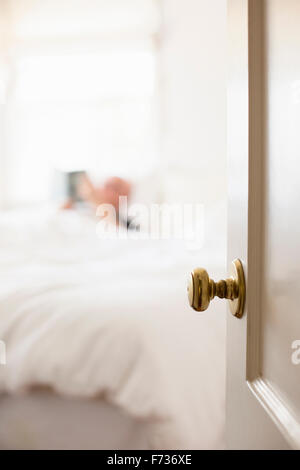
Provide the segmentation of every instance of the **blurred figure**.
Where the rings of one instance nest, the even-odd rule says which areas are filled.
[[[112,177],[106,180],[102,186],[95,186],[87,175],[83,174],[78,181],[77,194],[81,200],[94,207],[97,207],[102,204],[111,204],[115,209],[117,216],[117,222],[129,226],[131,221],[127,220],[123,220],[119,213],[119,198],[123,196],[124,197],[130,198],[132,187],[131,183],[119,177]],[[60,207],[63,209],[73,209],[76,199],[71,197]]]
[[[122,196],[129,198],[131,193],[131,184],[127,181],[121,178],[117,177],[112,177],[106,180],[103,186],[95,187],[91,181],[85,174],[81,179],[79,184],[78,191],[80,196],[83,200],[96,207],[101,204],[104,203],[113,205],[118,213],[119,209],[119,198]]]

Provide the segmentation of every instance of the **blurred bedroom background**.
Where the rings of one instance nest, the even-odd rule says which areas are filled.
[[[69,171],[86,169],[95,180],[115,175],[130,179],[139,189],[140,202],[193,202],[205,204],[205,238],[210,248],[226,247],[226,84],[225,58],[226,48],[226,0],[58,0],[0,0],[0,89],[1,111],[0,203],[2,209],[25,207],[47,203],[53,199],[53,183],[57,170]]]
[[[5,365],[0,367],[0,449],[90,448],[113,449],[163,449],[224,448],[225,394],[225,336],[226,304],[216,300],[208,313],[202,314],[191,309],[187,297],[186,276],[197,266],[203,266],[217,279],[224,277],[226,260],[227,179],[226,170],[226,0],[0,0],[0,341],[6,352]],[[191,250],[183,240],[163,239],[103,240],[95,234],[95,205],[90,213],[79,210],[61,211],[56,182],[60,173],[86,170],[94,183],[101,185],[106,178],[116,176],[131,181],[137,203],[182,207],[186,204],[201,205],[204,213],[192,220],[202,223],[201,242]],[[186,226],[184,217],[179,223]]]

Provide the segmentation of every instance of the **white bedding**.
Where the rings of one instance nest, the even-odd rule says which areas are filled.
[[[138,240],[99,240],[95,235],[95,220],[72,212],[60,214],[44,212],[38,215],[1,216],[0,221],[0,339],[5,341],[7,349],[7,366],[0,366],[0,392],[24,393],[34,386],[48,386],[61,395],[81,397],[100,396],[108,402],[121,408],[134,417],[152,420],[156,423],[151,440],[152,448],[223,448],[225,377],[225,309],[222,303],[215,302],[206,314],[196,314],[187,306],[185,286],[187,273],[199,262],[203,264],[217,276],[223,275],[222,257],[212,262],[211,256],[200,252],[187,252],[182,242]]]

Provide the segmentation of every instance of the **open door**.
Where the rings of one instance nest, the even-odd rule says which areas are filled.
[[[235,258],[242,259],[246,280],[246,304],[243,317],[239,319],[228,312],[227,333],[227,447],[234,449],[275,449],[300,448],[300,312],[298,298],[300,290],[300,222],[299,218],[300,182],[300,6],[299,0],[228,0],[229,58],[228,129],[229,163],[229,208],[228,265]]]

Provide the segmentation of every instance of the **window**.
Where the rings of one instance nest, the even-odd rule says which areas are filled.
[[[158,156],[157,121],[157,36],[159,25],[159,15],[158,2],[154,0],[88,0],[7,0],[9,32],[6,51],[3,55],[8,72],[5,108],[5,144],[1,159],[6,180],[5,200],[11,204],[38,202],[49,199],[54,170],[88,169],[101,177],[116,174],[126,177],[136,177],[156,165]]]

